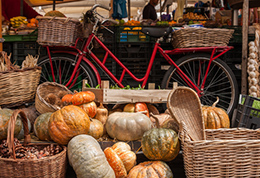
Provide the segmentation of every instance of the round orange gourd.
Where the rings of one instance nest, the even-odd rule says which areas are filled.
[[[124,106],[124,107],[123,111],[126,112],[145,112],[143,113],[149,117],[149,111],[147,106],[146,103],[142,102],[139,102],[135,103],[130,103]]]
[[[104,132],[104,127],[103,125],[99,120],[95,119],[90,119],[90,127],[88,133],[90,135],[96,139],[98,139],[103,136]]]
[[[67,106],[66,106],[61,109],[54,112],[51,116],[48,127],[49,133],[52,140],[59,144],[66,145],[69,141],[72,138],[77,135],[82,134],[87,134],[89,130],[90,125],[90,121],[89,117],[84,110],[77,106],[71,105]]]
[[[83,92],[74,93],[72,98],[71,101],[73,105],[79,105],[90,102],[95,100],[95,94],[93,92],[89,91],[81,91]]]
[[[92,102],[82,104],[78,106],[81,108],[88,114],[88,116],[92,118],[96,115],[97,111],[97,106],[95,102],[94,101],[90,101]]]
[[[159,161],[147,161],[139,164],[132,168],[127,177],[128,178],[173,178],[173,174],[170,168],[165,162]]]
[[[63,104],[66,105],[72,104],[72,100],[73,94],[67,94],[63,96],[62,99]]]
[[[226,128],[230,128],[230,120],[228,115],[224,109],[216,107],[217,102],[218,104],[219,99],[217,96],[217,100],[211,107],[209,106],[203,106],[202,108],[202,112],[204,121],[205,129],[211,129]]]

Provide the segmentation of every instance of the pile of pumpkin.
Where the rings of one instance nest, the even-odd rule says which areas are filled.
[[[59,144],[68,146],[68,158],[70,163],[78,177],[96,177],[94,178],[111,177],[122,178],[127,177],[131,178],[138,177],[174,177],[170,168],[165,162],[172,161],[178,154],[180,150],[180,145],[178,137],[178,125],[168,112],[160,114],[154,105],[143,103],[135,103],[115,105],[112,110],[109,110],[100,103],[98,107],[95,101],[95,94],[89,91],[85,91],[72,94],[67,94],[63,96],[62,100],[64,107],[52,113],[44,113],[38,116],[34,122],[33,126],[35,135],[41,140],[53,141]],[[205,121],[205,126],[213,128],[222,127],[227,127],[227,121],[228,117],[223,110],[214,107],[205,106],[203,109],[203,114]],[[143,154],[150,160],[136,165],[136,154],[126,142],[140,139]],[[3,124],[0,130],[0,140],[6,138],[8,118],[12,115],[12,110],[8,109],[0,109],[0,119]],[[105,133],[116,141],[114,145],[102,150],[98,141]],[[16,136],[22,131],[22,125],[18,118],[17,126],[15,129]]]

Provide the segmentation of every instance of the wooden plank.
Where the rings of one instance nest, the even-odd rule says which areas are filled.
[[[242,35],[242,63],[241,65],[245,67],[242,67],[241,80],[241,94],[247,94],[247,66],[248,48],[248,20],[249,4],[249,0],[244,0],[243,7],[243,18]]]

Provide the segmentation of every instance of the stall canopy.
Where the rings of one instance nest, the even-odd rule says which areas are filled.
[[[47,5],[51,5],[53,4],[53,0],[25,0],[30,6],[34,7]],[[56,4],[70,2],[81,1],[83,0],[56,0],[55,2]]]

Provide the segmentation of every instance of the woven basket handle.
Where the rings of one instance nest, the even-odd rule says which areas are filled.
[[[24,144],[25,146],[29,143],[31,142],[31,138],[29,133],[28,122],[26,115],[23,110],[19,109],[14,111],[9,121],[8,126],[7,139],[7,143],[9,151],[9,153],[13,153],[13,158],[16,159],[15,153],[14,138],[15,125],[18,114],[21,116],[24,130]]]

